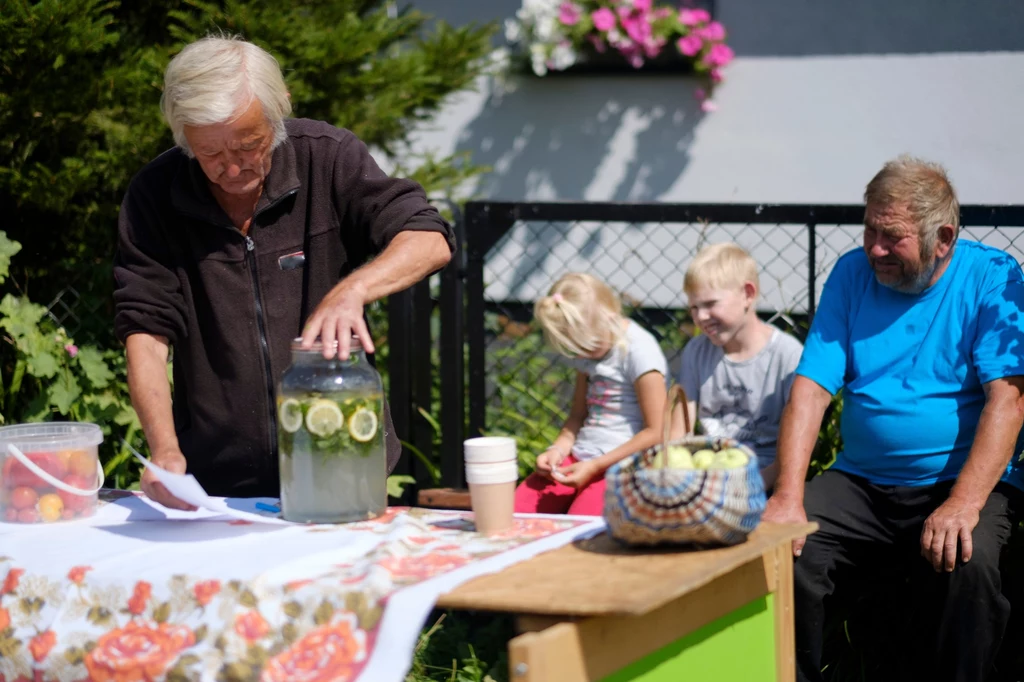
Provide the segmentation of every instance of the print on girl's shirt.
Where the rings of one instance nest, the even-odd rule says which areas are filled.
[[[609,418],[609,413],[614,414],[619,411],[622,401],[622,386],[604,379],[593,379],[587,396],[588,418],[588,423],[597,426],[607,426],[612,422]]]

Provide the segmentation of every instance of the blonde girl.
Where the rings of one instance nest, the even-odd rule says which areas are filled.
[[[542,328],[547,343],[576,369],[575,391],[570,413],[556,440],[537,457],[537,469],[516,490],[516,512],[601,515],[604,493],[604,471],[614,463],[659,441],[666,391],[667,361],[655,338],[635,322],[623,316],[619,298],[605,283],[586,273],[570,273],[559,279],[535,305],[534,316]]]

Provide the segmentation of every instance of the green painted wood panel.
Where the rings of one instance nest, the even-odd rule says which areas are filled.
[[[603,679],[603,682],[775,682],[774,613],[773,593],[750,603]]]

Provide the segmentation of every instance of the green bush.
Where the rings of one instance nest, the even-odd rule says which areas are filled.
[[[411,130],[434,113],[449,94],[468,88],[487,67],[493,26],[452,28],[440,21],[427,28],[428,17],[409,8],[392,17],[384,0],[224,0],[219,2],[184,0],[121,2],[110,0],[0,0],[0,177],[0,209],[8,234],[24,246],[24,254],[0,294],[29,292],[35,301],[50,301],[70,282],[82,298],[83,322],[80,332],[103,348],[113,347],[110,267],[119,204],[130,177],[173,143],[158,109],[164,67],[186,42],[211,32],[239,34],[268,49],[281,61],[296,115],[321,119],[351,129],[370,145],[401,161],[430,191],[442,194],[479,170],[462,157],[412,158],[406,143]]]
[[[0,412],[6,422],[53,418],[97,419],[112,438],[132,435],[120,346],[113,337],[111,268],[119,205],[131,176],[173,143],[158,109],[163,70],[171,57],[187,42],[211,32],[237,33],[268,49],[281,61],[296,115],[321,119],[352,130],[370,145],[403,162],[429,191],[442,194],[479,170],[463,158],[413,158],[406,143],[411,130],[434,113],[449,94],[468,88],[487,67],[493,26],[451,27],[442,22],[427,24],[428,17],[409,8],[394,14],[385,0],[183,0],[119,2],[115,0],[0,0],[0,171],[0,212],[8,236],[23,247],[16,261],[10,264],[11,247],[4,248],[5,281],[0,282],[8,338],[0,346],[0,378],[5,390]],[[123,462],[122,452],[104,451],[105,462]],[[62,350],[64,343],[78,346],[76,358]],[[127,486],[134,473],[113,480]]]
[[[101,425],[105,438],[100,450],[109,487],[128,487],[137,480],[137,472],[122,441],[136,442],[141,432],[138,418],[130,403],[126,383],[126,368],[123,354],[115,350],[102,350],[90,345],[79,345],[48,317],[46,308],[25,298],[7,294],[0,301],[0,355],[11,363],[10,371],[0,372],[0,424],[46,421],[57,419],[91,422]],[[6,279],[11,258],[22,247],[0,230],[0,284]]]

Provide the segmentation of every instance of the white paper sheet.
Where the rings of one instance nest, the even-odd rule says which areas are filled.
[[[277,524],[291,524],[275,515],[259,513],[258,511],[249,512],[229,506],[224,498],[213,498],[208,495],[192,474],[177,474],[166,470],[156,465],[132,449],[133,455],[149,470],[154,473],[157,478],[167,489],[170,494],[186,503],[208,510],[243,520],[255,522]]]

